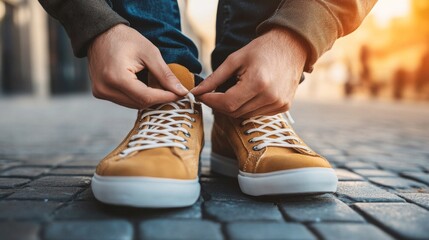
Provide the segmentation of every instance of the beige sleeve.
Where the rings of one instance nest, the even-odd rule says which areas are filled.
[[[313,65],[322,54],[329,50],[337,39],[350,33],[358,27],[377,1],[375,0],[283,0],[274,14],[268,19],[260,24],[257,28],[257,33],[261,34],[274,26],[279,26],[287,28],[293,31],[297,34],[306,42],[308,51],[307,63],[304,70],[311,73]]]

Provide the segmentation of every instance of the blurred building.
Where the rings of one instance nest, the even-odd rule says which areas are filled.
[[[429,0],[407,0],[395,1],[394,5],[390,0],[379,0],[374,9],[359,28],[353,33],[337,41],[332,50],[328,52],[317,62],[314,72],[308,77],[309,81],[304,84],[300,95],[324,98],[340,98],[344,97],[363,98],[403,99],[414,100],[429,100]]]
[[[394,4],[389,0],[379,0],[372,12],[355,32],[337,41],[332,50],[326,53],[315,65],[315,70],[299,88],[297,96],[309,98],[341,98],[345,97],[360,98],[373,98],[429,100],[429,0],[395,0]],[[36,0],[0,0],[0,95],[21,94],[32,94],[36,96],[44,97],[54,94],[88,91],[89,83],[85,59],[78,59],[73,56],[68,37],[56,20],[50,19]],[[217,0],[179,0],[182,17],[183,31],[194,40],[200,50],[200,58],[203,64],[203,74],[210,74],[210,53],[214,47]]]
[[[88,89],[88,80],[85,59],[77,59],[73,56],[67,35],[58,22],[48,17],[40,5],[38,1],[30,0],[0,0],[0,95],[19,94],[33,94],[41,97],[45,97],[51,94],[64,93],[80,91],[84,91]]]

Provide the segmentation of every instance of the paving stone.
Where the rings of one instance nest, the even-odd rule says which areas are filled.
[[[38,236],[40,228],[39,224],[30,222],[0,222],[0,233],[1,239],[10,240],[36,240],[40,238]]]
[[[0,188],[14,188],[25,184],[31,181],[29,179],[17,178],[0,178]]]
[[[215,179],[202,178],[201,183],[202,188],[203,192],[203,196],[208,200],[223,201],[252,201],[253,199],[249,196],[242,193],[236,180],[225,179],[221,180]]]
[[[49,168],[35,167],[17,167],[2,172],[0,175],[1,176],[23,177],[27,177],[31,178],[39,176],[45,173],[49,170]]]
[[[272,203],[261,202],[257,203],[251,202],[240,202],[232,201],[234,202],[220,201],[209,201],[203,203],[204,211],[209,217],[222,221],[226,222],[230,221],[247,220],[283,220],[280,212],[276,205]]]
[[[72,176],[74,175],[79,176],[93,176],[95,171],[95,168],[82,167],[78,168],[72,167],[74,168],[71,167],[67,168],[57,168],[50,171],[47,175],[63,175]]]
[[[201,201],[197,201],[193,206],[184,208],[158,209],[149,209],[125,207],[116,206],[103,204],[96,201],[77,201],[69,204],[56,212],[55,219],[65,219],[69,220],[86,219],[97,219],[120,218],[153,218],[190,219],[197,219],[202,217],[201,205]]]
[[[429,219],[429,211],[426,210],[416,205],[408,203],[358,203],[354,205],[371,219],[396,236],[407,239],[428,239]]]
[[[44,219],[48,217],[53,211],[62,204],[58,202],[53,202],[47,201],[49,202],[39,201],[0,201],[0,219]]]
[[[226,225],[226,234],[228,237],[228,239],[235,240],[263,240],[267,239],[276,240],[300,239],[301,240],[312,239],[316,239],[315,237],[304,225],[296,223],[283,223],[279,222],[259,221],[253,222],[236,222],[230,223]]]
[[[22,163],[18,161],[8,160],[0,159],[0,171],[8,169],[14,167],[21,165]]]
[[[376,169],[356,169],[358,170],[354,170],[354,172],[362,176],[367,177],[393,177],[397,176],[397,175],[389,171],[382,170]]]
[[[399,195],[407,200],[427,209],[429,209],[429,193],[401,193],[397,194]]]
[[[82,201],[96,201],[96,200],[93,194],[91,187],[88,187],[87,189],[80,193],[78,195],[75,200]]]
[[[15,192],[13,191],[15,190],[10,189],[0,189],[0,199],[9,195]]]
[[[339,155],[331,155],[329,156],[325,155],[321,154],[326,157],[329,162],[334,164],[338,166],[344,166],[344,165],[348,160],[349,162],[349,156]]]
[[[150,220],[142,222],[139,227],[139,237],[143,240],[148,239],[155,240],[160,239],[158,240],[173,239],[177,240],[200,239],[208,239],[218,240],[223,239],[221,231],[221,226],[217,223],[205,220],[179,220],[163,219],[161,220]]]
[[[31,200],[29,199],[36,200],[60,200],[65,201],[69,200],[75,196],[78,192],[82,190],[82,188],[72,187],[25,187],[25,188],[17,190],[14,194],[10,195],[7,199],[26,199]]]
[[[298,201],[290,202],[285,202],[280,204],[280,208],[287,217],[295,221],[302,222],[341,221],[360,222],[364,222],[363,218],[348,206],[344,203],[332,197],[315,197],[313,198],[304,198]]]
[[[345,167],[349,169],[355,170],[356,169],[376,169],[376,168],[375,164],[365,162],[355,161],[351,161],[353,162],[348,162],[344,164]]]
[[[429,185],[429,173],[411,172],[405,172],[401,174],[401,175],[407,178],[409,178],[423,183],[427,185]]]
[[[80,239],[103,240],[129,240],[133,239],[134,234],[132,225],[130,222],[123,220],[115,220],[93,221],[81,221],[64,221],[49,223],[45,228],[43,234],[44,239],[49,240],[75,240]]]
[[[347,170],[343,169],[335,169],[335,171],[339,181],[362,181],[365,179],[360,176]]]
[[[36,186],[43,187],[47,186],[54,187],[86,187],[90,185],[91,179],[90,177],[76,176],[47,176],[35,180],[28,185],[32,186]]]
[[[386,154],[373,154],[375,153],[364,154],[358,151],[355,150],[357,149],[351,149],[353,152],[353,150],[357,152],[353,153],[349,153],[356,155],[359,160],[364,162],[375,163],[380,163],[388,162],[392,160],[392,157]]]
[[[421,172],[422,170],[423,169],[419,166],[413,164],[407,163],[403,163],[387,161],[384,161],[377,164],[380,168],[387,170],[389,170],[395,172]]]
[[[382,189],[372,185],[366,182],[339,182],[338,185],[337,194],[341,197],[345,197],[353,201],[360,202],[403,202],[404,200],[397,196]]]
[[[62,167],[96,167],[98,164],[102,159],[102,157],[100,158],[96,157],[98,158],[90,159],[92,158],[84,159],[74,160],[68,161],[60,165]]]
[[[31,154],[31,156],[27,156],[25,161],[24,159],[23,163],[24,165],[29,166],[41,166],[54,167],[61,163],[66,161],[70,159],[72,155],[42,155],[36,156],[35,154]]]
[[[400,178],[398,177],[394,178],[388,177],[372,177],[368,180],[376,184],[386,187],[394,189],[400,189],[419,188],[424,188],[427,186],[423,184],[409,179]]]
[[[73,202],[58,210],[55,215],[55,219],[69,220],[74,219],[72,220],[83,219],[93,219],[114,218],[118,218],[114,213],[115,206],[109,207],[110,206],[97,202]]]
[[[328,240],[336,240],[340,239],[355,240],[367,239],[388,240],[393,238],[381,230],[372,225],[367,224],[351,223],[317,223],[312,225],[312,227],[323,239]]]
[[[202,199],[196,202],[196,203],[189,207],[180,208],[164,209],[141,209],[134,214],[134,216],[139,218],[140,217],[152,219],[162,218],[167,219],[198,219],[202,218]]]

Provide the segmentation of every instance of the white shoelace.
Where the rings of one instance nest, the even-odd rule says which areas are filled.
[[[303,149],[307,151],[311,151],[296,135],[292,128],[283,127],[282,123],[286,123],[287,126],[294,123],[294,121],[291,116],[289,112],[286,112],[285,117],[286,118],[282,118],[281,115],[267,116],[260,116],[252,117],[242,122],[243,126],[249,123],[253,123],[259,126],[248,130],[244,134],[250,134],[254,132],[259,132],[263,134],[263,135],[250,139],[249,142],[253,143],[262,142],[254,146],[253,150],[257,151],[269,146],[279,147],[294,148],[299,148]],[[294,140],[301,144],[292,144],[286,140]]]
[[[186,137],[190,137],[190,134],[188,130],[181,126],[185,125],[192,129],[192,123],[196,120],[185,113],[191,114],[194,113],[194,105],[196,102],[195,97],[190,93],[182,99],[175,102],[167,103],[160,106],[155,109],[149,109],[144,113],[142,115],[140,119],[142,120],[149,116],[148,121],[143,121],[139,126],[139,132],[131,137],[126,149],[122,151],[119,156],[124,157],[133,152],[149,149],[164,147],[177,147],[185,150],[189,148],[184,143],[188,142],[185,138],[178,136],[178,132],[183,132]],[[173,108],[171,109],[162,110],[166,106],[170,106]],[[187,106],[189,103],[189,109]]]

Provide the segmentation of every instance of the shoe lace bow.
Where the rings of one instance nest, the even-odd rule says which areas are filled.
[[[135,151],[164,147],[177,147],[187,151],[188,147],[184,144],[187,140],[177,134],[182,131],[186,137],[190,137],[190,132],[182,126],[185,125],[192,129],[192,123],[196,120],[187,114],[191,114],[195,113],[194,105],[196,102],[195,97],[190,93],[178,101],[167,103],[153,109],[151,108],[145,110],[140,119],[139,131],[131,137],[126,149],[125,149],[120,153],[120,157],[124,157]]]

